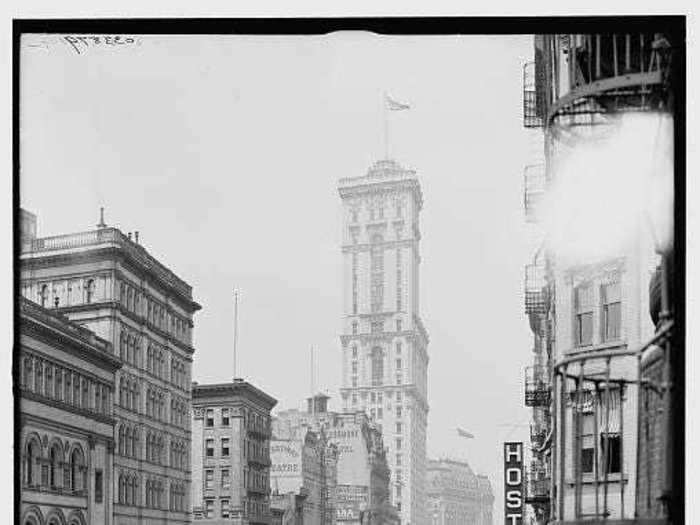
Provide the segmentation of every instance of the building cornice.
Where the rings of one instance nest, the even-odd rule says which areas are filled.
[[[229,383],[209,384],[203,384],[193,383],[192,388],[192,401],[193,405],[205,405],[210,402],[219,401],[223,399],[248,399],[261,405],[270,411],[277,404],[277,400],[251,384],[245,381],[237,381]]]
[[[112,373],[122,367],[123,361],[114,355],[111,343],[99,337],[91,331],[69,320],[60,314],[52,312],[25,298],[20,296],[20,333],[26,335],[35,337],[51,345],[61,344],[61,349],[72,353],[83,360],[96,365]]]
[[[132,241],[116,228],[101,228],[101,229],[43,238],[39,238],[23,243],[20,257],[23,265],[34,267],[50,266],[62,262],[81,262],[85,260],[93,260],[97,257],[107,256],[108,259],[118,257],[124,262],[129,263],[140,272],[148,275],[180,299],[188,311],[195,312],[202,307],[192,299],[192,287],[147,252],[143,246]]]
[[[114,426],[116,421],[113,417],[86,409],[76,407],[67,403],[43,396],[23,388],[19,389],[21,399],[24,399],[39,402],[48,406],[51,406],[67,412],[71,412],[96,421],[112,426]]]

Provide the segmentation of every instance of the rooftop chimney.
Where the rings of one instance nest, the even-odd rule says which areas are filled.
[[[128,238],[131,242],[132,238],[132,232],[128,232]]]
[[[137,231],[135,231],[135,241],[138,245],[139,241],[139,232]]]

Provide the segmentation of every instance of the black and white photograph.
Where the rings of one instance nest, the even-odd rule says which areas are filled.
[[[12,455],[13,502],[7,518],[24,525],[681,525],[685,520],[686,17],[673,15],[604,17],[204,19],[15,19],[13,23],[13,242]]]

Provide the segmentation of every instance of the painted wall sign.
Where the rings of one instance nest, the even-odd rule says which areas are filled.
[[[522,525],[523,521],[523,442],[506,442],[504,445],[504,468],[505,522],[506,525]]]

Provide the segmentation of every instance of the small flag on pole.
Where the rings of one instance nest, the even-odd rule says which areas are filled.
[[[456,429],[459,436],[462,437],[469,439],[474,439],[474,436],[470,433],[460,428],[458,428]]]
[[[406,110],[410,109],[410,105],[399,102],[393,99],[387,94],[385,96],[386,108],[391,111],[399,111]]]

